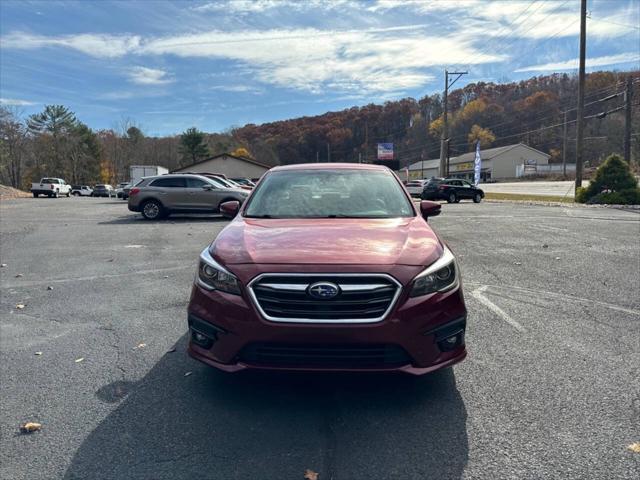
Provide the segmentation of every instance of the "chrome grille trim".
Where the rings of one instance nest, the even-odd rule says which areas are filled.
[[[247,290],[253,303],[263,318],[272,322],[287,323],[334,324],[358,324],[375,323],[383,321],[395,306],[402,290],[402,286],[393,276],[383,273],[263,273],[251,280],[247,286]],[[277,291],[297,293],[304,291],[319,278],[327,278],[338,284],[343,292],[355,293],[359,292],[370,293],[379,288],[388,288],[389,284],[375,283],[375,279],[383,278],[391,282],[396,288],[392,298],[386,310],[379,316],[368,318],[342,318],[338,319],[302,318],[278,317],[267,314],[260,304],[253,287],[262,280],[275,277],[290,277],[302,279],[309,278],[309,282],[302,284],[280,282],[266,283],[260,283],[263,287],[271,288]],[[351,279],[355,278],[372,279],[359,285],[340,282],[340,278]]]

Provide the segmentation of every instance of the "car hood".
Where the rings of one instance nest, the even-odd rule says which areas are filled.
[[[429,265],[441,256],[443,248],[437,236],[421,217],[393,219],[249,219],[237,216],[218,236],[212,247],[212,254],[221,264],[320,264],[395,265]]]

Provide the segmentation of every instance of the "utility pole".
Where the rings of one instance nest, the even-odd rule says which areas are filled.
[[[563,164],[563,178],[567,179],[566,178],[566,165],[567,143],[567,112],[565,109],[564,114],[563,137],[563,156],[562,160]]]
[[[583,155],[584,119],[584,100],[585,78],[586,33],[586,22],[587,0],[581,0],[580,25],[580,53],[579,74],[578,97],[576,128],[576,165],[575,194],[582,185],[583,161]]]
[[[445,138],[446,144],[446,177],[449,177],[450,173],[450,138]]]
[[[630,164],[631,158],[631,113],[632,83],[632,77],[628,76],[626,84],[625,99],[625,124],[624,147],[624,158],[627,163]]]
[[[443,125],[441,137],[439,175],[441,176],[445,176],[446,149],[445,145],[445,141],[448,137],[448,92],[450,87],[463,75],[469,72],[449,72],[445,69],[445,86],[443,104]],[[458,75],[452,82],[449,82],[449,75]]]

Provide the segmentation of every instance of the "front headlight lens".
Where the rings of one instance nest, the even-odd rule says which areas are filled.
[[[229,272],[212,258],[209,252],[209,248],[207,248],[200,254],[199,264],[196,279],[196,283],[203,288],[209,290],[218,290],[233,294],[240,295],[239,281],[234,275]]]
[[[458,282],[458,271],[454,256],[449,249],[445,247],[443,254],[437,261],[422,272],[414,280],[410,296],[414,297],[436,292],[441,292],[449,290],[455,287]]]

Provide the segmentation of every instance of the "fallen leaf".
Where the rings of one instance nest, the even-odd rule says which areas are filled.
[[[41,356],[43,352],[39,351],[38,351],[34,353],[36,356]]]
[[[555,257],[555,260],[559,260],[562,258],[560,257]]]
[[[628,446],[627,448],[631,451],[635,453],[640,453],[640,442],[636,442]]]
[[[542,248],[546,248],[544,249],[548,248],[548,244],[544,244],[543,243]]]
[[[75,363],[79,363],[83,361],[84,359],[84,357],[79,357],[81,358],[77,358],[75,361]]]
[[[24,304],[19,303],[18,305],[17,303],[15,308],[20,310],[25,308],[26,305]]]
[[[107,260],[107,262],[114,262],[114,258],[110,258],[112,259]]]
[[[514,262],[514,265],[518,265],[518,266],[523,264],[520,262]]]
[[[3,268],[7,266],[7,265],[6,263],[2,263],[1,265],[0,263],[0,268]]]
[[[164,275],[166,276],[164,276],[162,277],[166,279],[170,277],[168,275]]]
[[[186,377],[192,375],[193,372],[189,371],[190,372],[187,372],[183,375]]]
[[[15,278],[18,278],[23,277],[23,274],[17,274],[16,273]]]
[[[52,289],[53,291],[53,287],[51,286],[47,286],[47,290],[51,291]]]
[[[137,349],[145,348],[147,346],[146,343],[140,343],[136,346],[136,350]]]
[[[166,352],[168,353],[172,353],[176,352],[176,348],[174,347],[170,349]]]
[[[304,478],[306,480],[318,480],[319,476],[319,474],[318,473],[308,469],[305,471]]]
[[[43,426],[39,423],[33,422],[26,422],[26,423],[20,426],[20,431],[23,433],[32,433],[41,429],[42,427]]]

